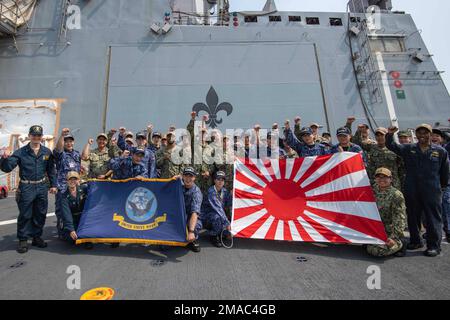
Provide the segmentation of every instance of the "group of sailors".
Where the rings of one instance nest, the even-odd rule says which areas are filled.
[[[228,137],[214,130],[209,138],[205,124],[208,119],[204,116],[196,136],[197,113],[193,112],[185,134],[177,144],[176,128],[172,125],[166,134],[154,131],[150,124],[145,131],[134,134],[123,128],[99,134],[96,140],[97,147],[93,149],[94,139],[89,139],[81,154],[74,149],[75,139],[68,128],[63,129],[53,152],[42,145],[43,127],[31,126],[29,133],[30,143],[12,153],[6,150],[0,161],[0,169],[7,173],[19,166],[20,184],[16,194],[19,211],[17,236],[19,240],[17,251],[22,254],[28,251],[28,240],[32,238],[32,245],[42,248],[48,246],[42,237],[48,205],[48,192],[56,195],[55,210],[60,237],[72,241],[78,240],[76,231],[88,192],[84,182],[90,179],[106,179],[123,180],[133,178],[179,178],[182,182],[186,208],[189,248],[196,253],[200,251],[198,239],[200,230],[207,228],[212,243],[218,247],[222,246],[222,237],[231,237],[230,229],[231,197],[233,186],[233,165],[235,157],[250,159],[278,158],[282,159],[325,155],[341,152],[352,152],[361,154],[376,197],[378,207],[388,238],[385,245],[370,246],[364,247],[370,255],[381,257],[394,255],[403,257],[407,249],[416,250],[426,246],[425,255],[432,257],[440,255],[443,230],[450,241],[449,223],[450,213],[449,161],[450,144],[446,144],[445,133],[426,124],[419,125],[415,131],[418,143],[413,143],[412,131],[397,132],[397,128],[376,128],[374,141],[370,137],[370,127],[361,123],[353,134],[352,128],[355,118],[349,117],[345,125],[336,131],[337,144],[333,144],[331,134],[327,133],[319,134],[319,125],[315,123],[302,127],[300,117],[295,118],[293,128],[287,119],[282,129],[275,123],[266,135],[261,135],[261,128],[258,124],[249,132]],[[405,240],[404,234],[406,223],[410,234],[409,241]],[[426,234],[421,234],[422,226],[426,228]],[[183,161],[173,161],[177,157]]]

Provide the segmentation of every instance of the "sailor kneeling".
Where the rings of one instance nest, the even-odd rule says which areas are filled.
[[[374,191],[379,211],[388,239],[385,245],[371,245],[367,246],[367,251],[370,255],[378,257],[384,257],[393,255],[400,256],[404,256],[406,251],[406,241],[405,243],[403,232],[406,226],[406,211],[405,200],[402,193],[398,190],[392,187],[392,175],[391,171],[385,168],[378,168],[375,173],[375,182]]]
[[[224,230],[226,230],[226,236],[230,236],[231,226],[226,214],[226,210],[230,209],[232,204],[232,197],[229,191],[224,186],[226,175],[223,171],[219,171],[215,174],[214,185],[209,188],[207,196],[203,201],[201,219],[204,227],[209,230],[211,243],[217,247],[222,247],[221,239],[221,235]]]
[[[62,194],[61,205],[61,209],[63,224],[63,239],[74,243],[78,238],[76,231],[79,225],[81,217],[87,197],[87,193],[88,185],[80,185],[80,176],[78,172],[72,171],[67,174],[68,189]],[[85,249],[92,249],[93,247],[92,243],[85,243]]]

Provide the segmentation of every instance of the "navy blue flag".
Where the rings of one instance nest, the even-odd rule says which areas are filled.
[[[181,180],[131,179],[124,181],[94,181],[89,183],[88,196],[77,232],[79,238],[77,244],[89,242],[94,243],[130,243],[153,244],[175,246],[187,246],[187,233],[185,208]]]

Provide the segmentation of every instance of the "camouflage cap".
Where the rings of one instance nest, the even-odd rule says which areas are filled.
[[[29,132],[30,135],[43,135],[43,129],[42,127],[38,125],[33,125],[35,126],[30,127]]]
[[[317,123],[313,123],[315,122],[311,123],[310,123],[309,127],[312,128],[314,127],[321,128],[321,127],[322,126]]]
[[[106,139],[107,140],[108,140],[108,136],[104,133],[100,133],[99,135],[98,133],[97,139],[102,138]]]
[[[375,177],[380,176],[378,175],[383,175],[388,177],[392,177],[392,173],[389,169],[385,168],[378,168],[375,173]]]
[[[421,129],[425,129],[431,133],[432,133],[432,129],[431,125],[427,124],[422,124],[418,126],[417,126],[415,131],[417,132],[418,131]]]
[[[380,127],[376,129],[375,134],[381,133],[381,134],[385,135],[389,132],[388,131],[387,129],[383,127]]]
[[[407,130],[402,130],[404,131],[399,131],[398,136],[399,137],[412,137],[412,136],[411,132]]]
[[[67,180],[69,180],[73,178],[78,179],[76,180],[80,180],[80,176],[78,172],[74,171],[69,171],[71,172],[68,172],[67,176]]]

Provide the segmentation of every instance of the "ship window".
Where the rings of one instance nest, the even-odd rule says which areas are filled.
[[[269,21],[272,22],[281,22],[282,20],[281,16],[269,16]]]
[[[300,22],[302,21],[301,16],[289,16],[289,21],[292,22]]]
[[[359,17],[351,17],[350,20],[352,23],[361,22],[361,18]]]
[[[309,25],[319,25],[320,23],[320,21],[318,17],[307,17],[306,19],[306,23]]]
[[[377,52],[405,52],[406,50],[404,40],[403,38],[391,37],[387,37],[383,38],[371,38],[370,43],[372,51]]]
[[[254,15],[250,15],[252,16],[245,16],[245,22],[248,23],[257,23],[258,21],[258,17]]]
[[[330,25],[333,26],[343,26],[342,19],[340,18],[330,18]]]

